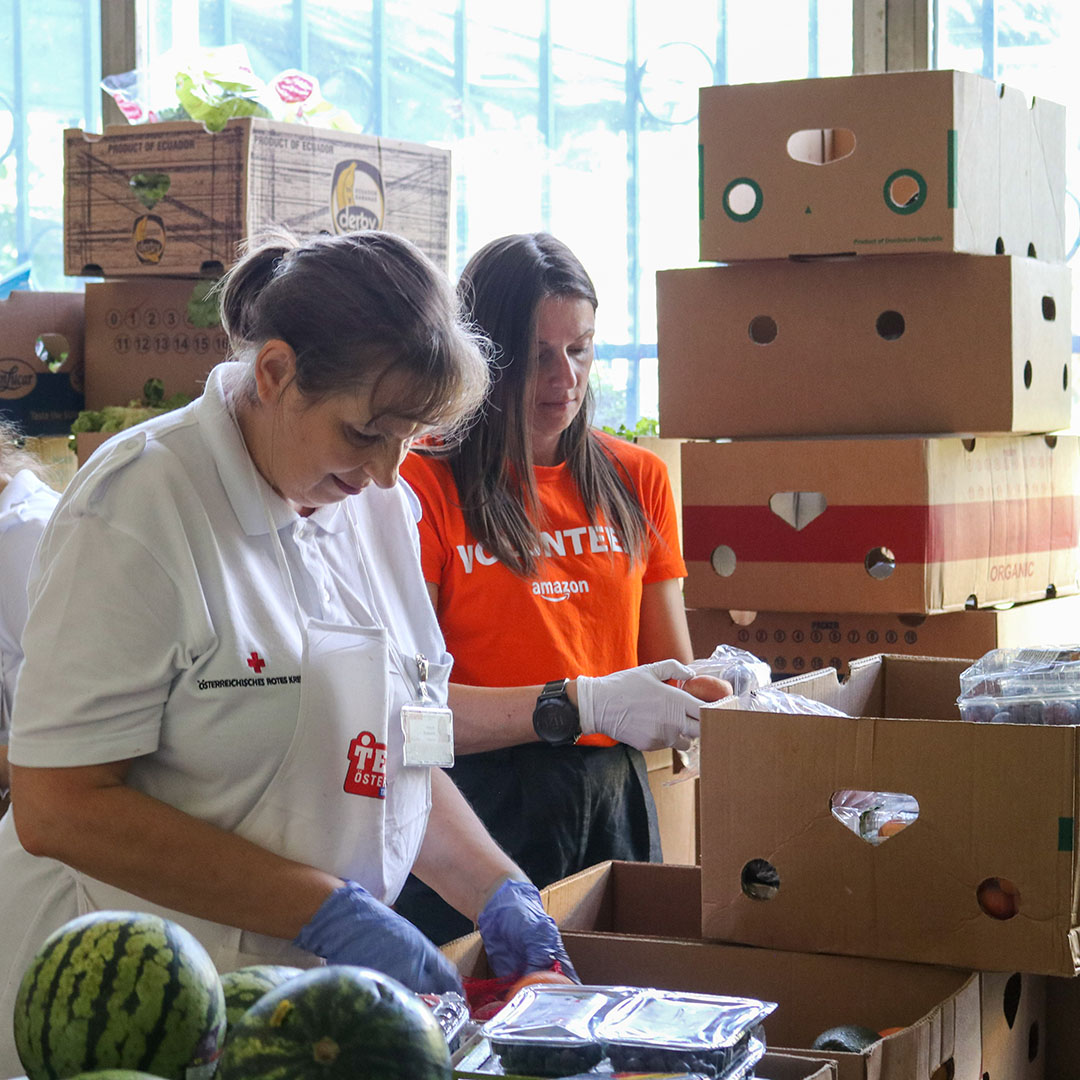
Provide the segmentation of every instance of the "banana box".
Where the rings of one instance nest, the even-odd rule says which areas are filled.
[[[215,276],[235,262],[242,243],[272,226],[283,226],[300,235],[382,229],[409,238],[444,271],[449,263],[450,155],[447,149],[379,137],[246,117],[231,119],[220,132],[212,133],[193,121],[109,127],[101,135],[70,128],[64,135],[64,273],[79,276],[125,277],[138,275]]]
[[[78,293],[49,293],[14,290],[6,300],[0,300],[0,416],[17,424],[24,435],[41,436],[67,435],[84,402],[83,377],[84,312],[83,297]]]

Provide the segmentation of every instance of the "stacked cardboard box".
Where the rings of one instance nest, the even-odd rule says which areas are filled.
[[[1003,606],[1040,600],[1051,639],[1070,632],[1057,600],[1080,590],[1080,440],[1050,434],[1070,424],[1070,271],[1064,264],[1064,109],[978,76],[954,71],[923,71],[701,89],[700,258],[724,263],[658,274],[660,420],[663,436],[687,439],[682,451],[683,529],[689,572],[685,593],[697,655],[725,642],[758,652],[780,675],[849,661],[880,649],[977,656],[1010,635]]]
[[[208,288],[237,258],[244,243],[277,226],[301,235],[381,227],[408,237],[444,270],[449,258],[449,152],[436,147],[247,117],[231,120],[215,134],[192,122],[110,127],[101,136],[74,129],[65,132],[65,273],[116,279],[86,285],[85,404],[90,410],[140,399],[147,378],[162,378],[166,393],[200,394],[209,370],[227,355],[227,343]],[[80,460],[102,439],[81,436]]]

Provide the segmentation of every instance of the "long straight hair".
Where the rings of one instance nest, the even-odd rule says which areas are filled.
[[[538,367],[536,343],[538,308],[549,297],[585,299],[596,309],[597,295],[588,273],[567,246],[546,233],[510,235],[488,243],[468,261],[457,287],[465,311],[494,344],[493,378],[485,411],[460,442],[447,450],[466,525],[485,550],[519,576],[534,577],[542,558],[541,535],[543,523],[533,469],[531,421],[532,390]],[[621,545],[633,561],[645,559],[651,528],[630,475],[591,427],[596,400],[589,386],[578,414],[559,438],[558,449],[582,497],[591,525],[602,519],[618,533]]]

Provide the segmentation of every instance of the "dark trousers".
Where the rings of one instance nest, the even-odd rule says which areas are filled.
[[[507,749],[459,757],[449,774],[497,841],[539,888],[605,860],[661,861],[661,854],[655,805],[648,786],[646,767],[641,753],[627,746],[554,748],[541,744],[527,744]],[[394,907],[439,945],[472,930],[474,925],[411,874]]]

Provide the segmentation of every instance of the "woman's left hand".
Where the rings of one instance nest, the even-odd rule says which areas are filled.
[[[530,881],[508,879],[499,887],[480,913],[477,922],[492,971],[499,978],[516,978],[532,971],[549,970],[558,962],[562,972],[576,982],[581,982],[569,959],[556,924],[544,910],[538,890]]]

